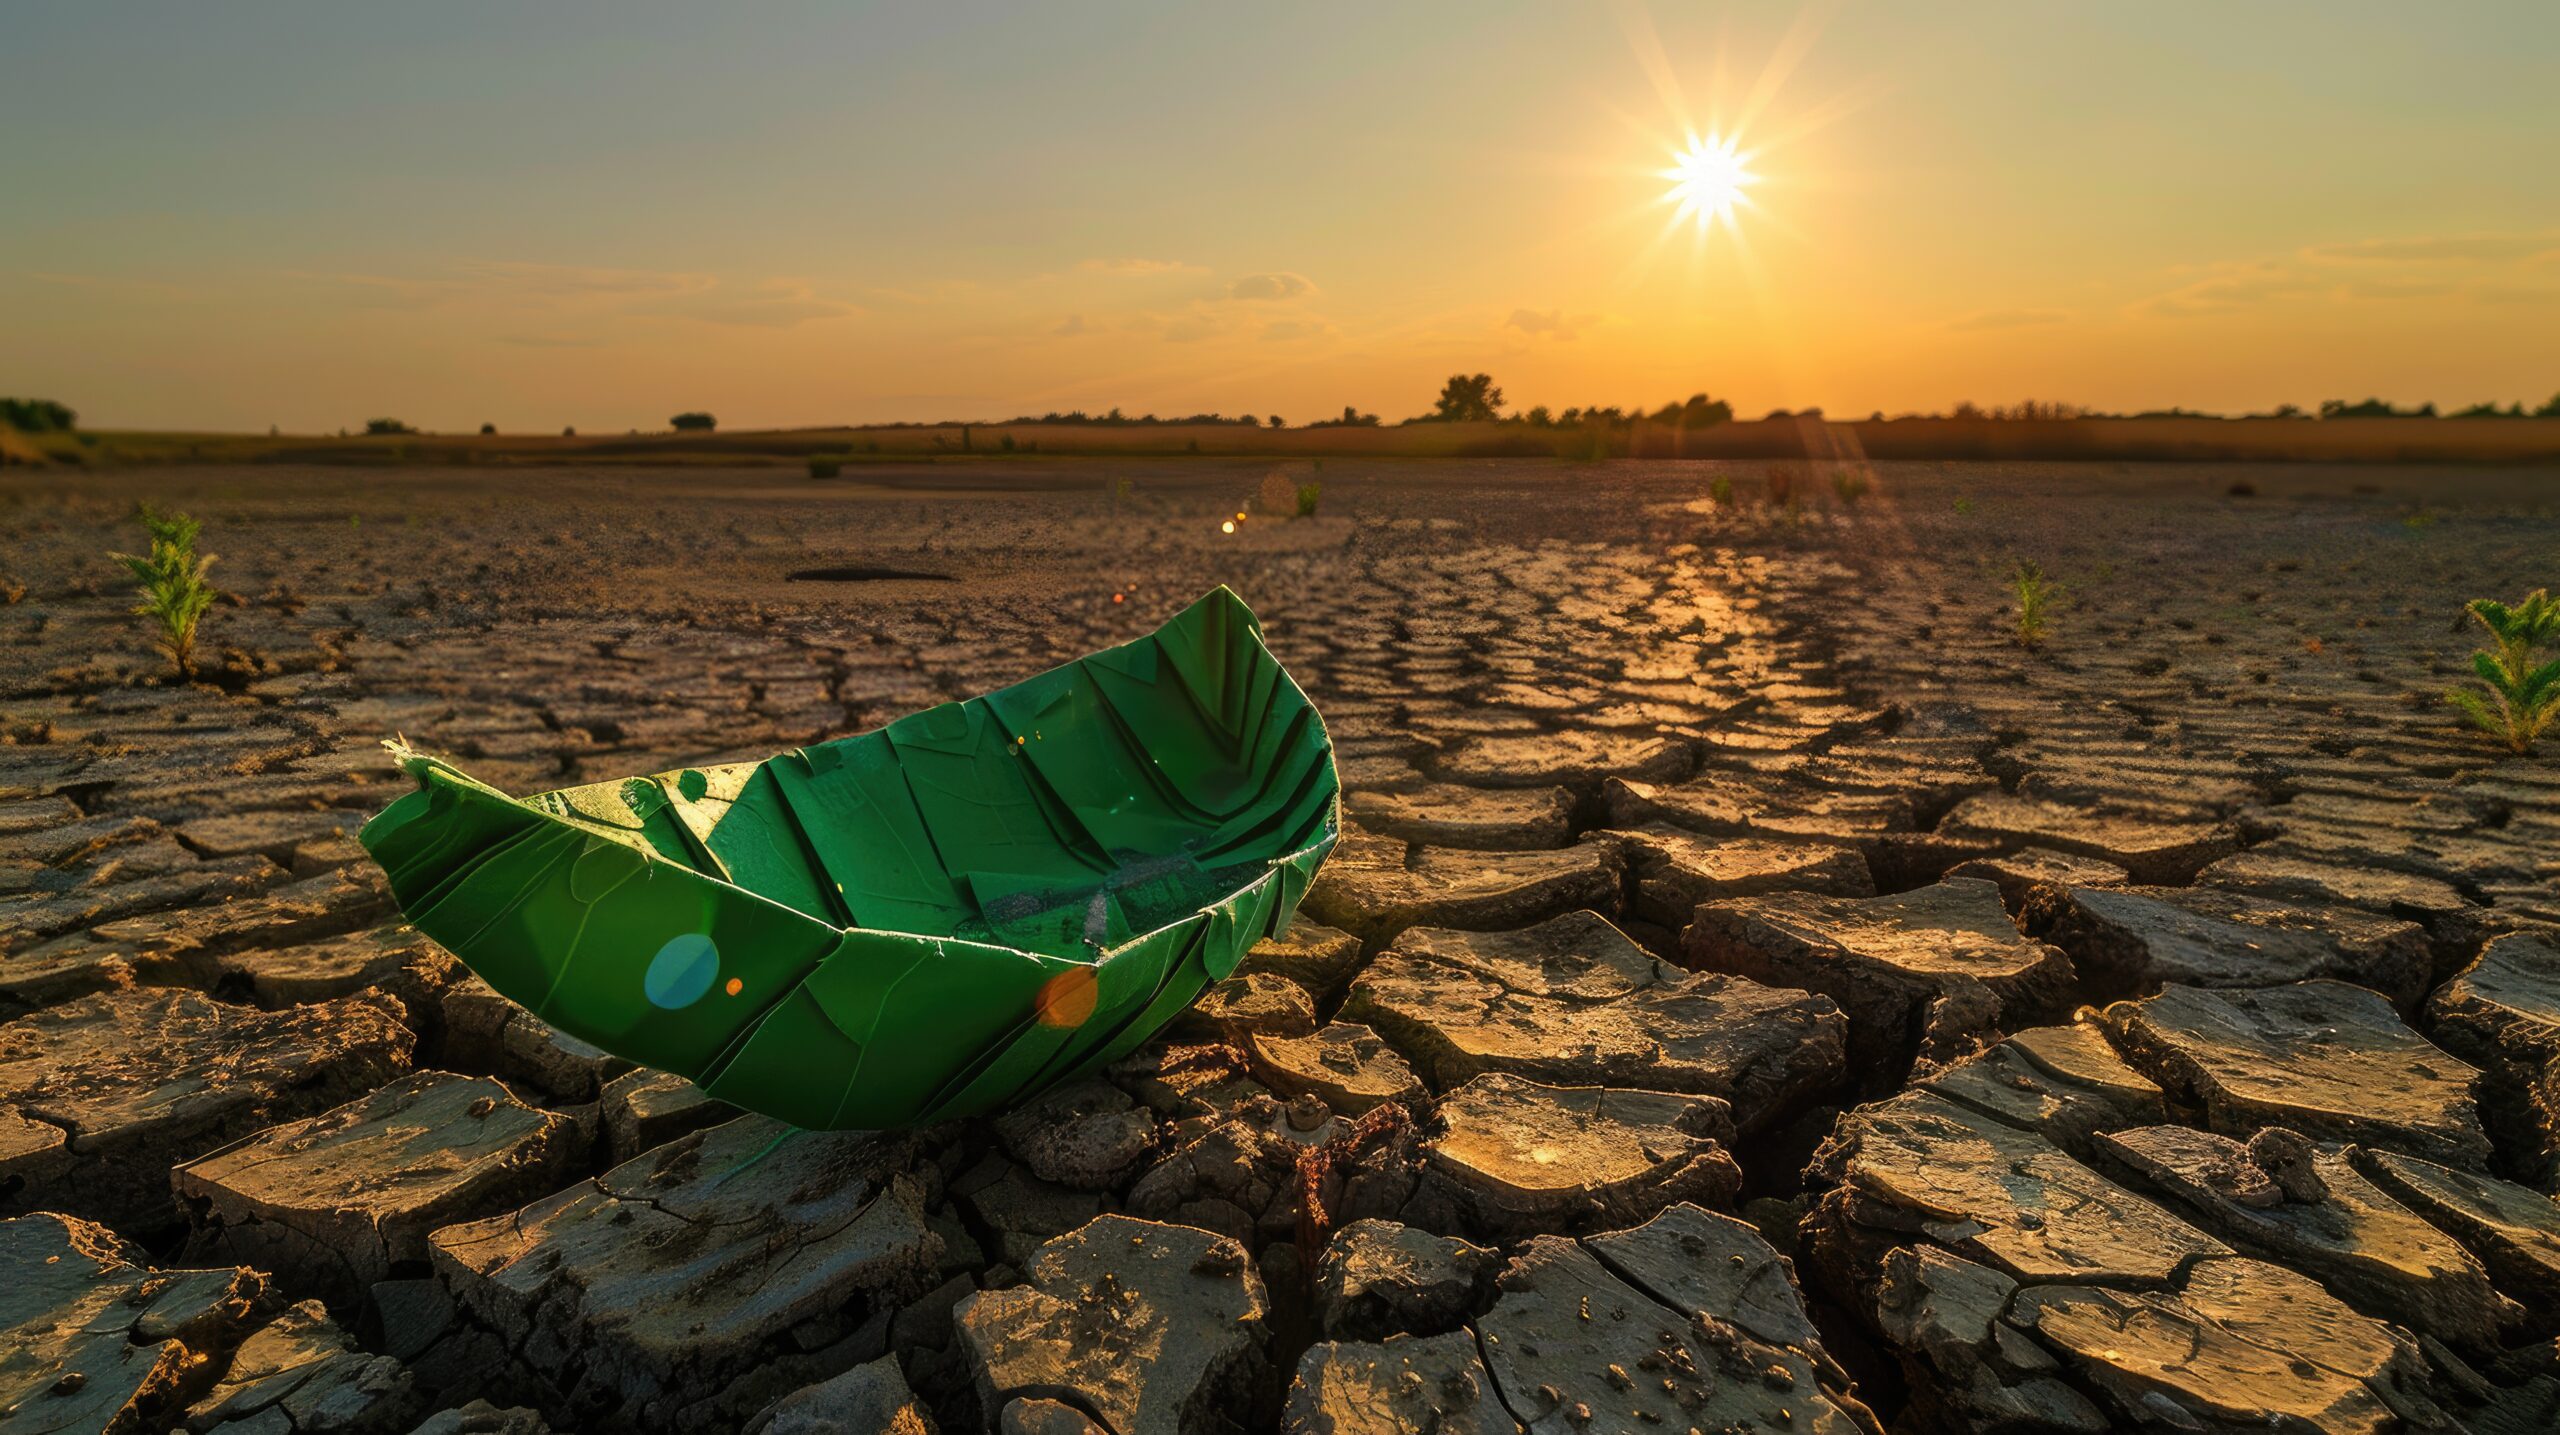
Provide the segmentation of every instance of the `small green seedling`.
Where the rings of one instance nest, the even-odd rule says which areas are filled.
[[[2022,646],[2033,649],[2041,645],[2049,632],[2051,608],[2061,595],[2061,585],[2048,577],[2033,560],[2025,560],[2017,564],[2010,581],[2018,605],[2016,628]]]
[[[1298,485],[1296,489],[1296,511],[1298,516],[1311,518],[1317,514],[1321,493],[1321,482],[1312,482]]]
[[[2560,602],[2539,588],[2514,607],[2488,599],[2473,600],[2466,610],[2492,634],[2494,648],[2476,651],[2471,659],[2479,686],[2452,689],[2445,695],[2471,722],[2521,755],[2530,752],[2536,739],[2560,717],[2560,657],[2536,664],[2537,649],[2560,640]]]
[[[1870,481],[1865,473],[1853,467],[1843,467],[1834,471],[1831,485],[1844,507],[1853,507],[1869,491]]]
[[[1970,516],[1974,510],[1973,500],[1969,497],[1959,496],[1953,502],[1953,512],[1960,517]]]
[[[1719,475],[1712,480],[1709,491],[1709,498],[1714,505],[1720,508],[1732,508],[1735,502],[1735,493],[1731,479],[1727,476]]]
[[[180,678],[192,678],[198,624],[215,599],[215,592],[204,576],[215,557],[195,551],[200,522],[181,514],[162,515],[146,504],[138,515],[151,536],[147,555],[111,554],[134,574],[142,601],[132,611],[151,620],[156,629],[155,642],[170,659]]]

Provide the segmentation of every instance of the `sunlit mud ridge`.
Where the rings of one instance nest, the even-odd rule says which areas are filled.
[[[0,1426],[259,1432],[885,1430],[1231,1435],[1239,1431],[2550,1430],[2560,1415],[2560,757],[2506,753],[2441,700],[2469,666],[2465,600],[2546,586],[2560,538],[2544,475],[2487,471],[1880,465],[1860,490],[1805,479],[1774,505],[1764,466],[1328,463],[1311,517],[1253,505],[1268,465],[1169,460],[936,475],[950,490],[730,473],[399,476],[235,467],[57,479],[9,490],[0,616],[0,1199]],[[511,792],[749,761],[992,689],[1143,633],[1219,582],[1242,594],[1334,738],[1346,829],[1298,917],[1148,1044],[1015,1110],[896,1134],[793,1132],[555,1031],[402,924],[354,829],[413,785],[379,749],[394,733]],[[113,563],[143,497],[200,519],[220,589],[178,685]],[[2029,560],[2060,585],[2037,644],[2021,644],[2009,576]]]

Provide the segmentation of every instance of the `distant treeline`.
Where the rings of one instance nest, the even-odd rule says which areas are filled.
[[[1735,420],[1732,404],[1702,392],[1657,406],[1587,405],[1554,410],[1543,404],[1508,413],[1503,392],[1488,374],[1451,375],[1430,412],[1399,422],[1403,424],[1466,422],[1516,423],[1533,428],[1625,429],[1644,424],[1696,430]],[[2234,416],[2177,407],[2121,413],[2062,402],[2030,399],[2006,406],[1960,402],[1944,413],[1869,414],[1868,423],[1897,419],[2005,422],[2147,419],[2216,420]],[[2326,400],[2312,412],[2291,404],[2239,417],[2281,419],[2421,418],[2560,418],[2560,394],[2537,408],[2484,401],[2442,416],[2432,402],[2403,409],[2377,397],[2360,401]],[[1183,416],[1127,415],[1115,408],[1101,415],[1072,411],[1020,416],[1006,422],[1013,425],[1218,425],[1286,427],[1281,416],[1199,414]],[[1308,428],[1381,427],[1381,417],[1346,406],[1341,415],[1301,425]],[[1823,409],[1769,411],[1765,418],[1822,421]],[[947,428],[947,424],[873,424],[879,428]]]
[[[1246,414],[1231,417],[1211,412],[1190,415],[1162,416],[1151,413],[1131,417],[1116,407],[1104,414],[1094,415],[1081,411],[1054,411],[1038,416],[1019,416],[1004,422],[1013,425],[1045,424],[1054,425],[1231,425],[1249,427],[1261,426],[1265,421],[1261,416]],[[1270,422],[1273,427],[1285,426],[1276,416]]]
[[[2028,400],[2008,406],[1959,402],[1946,412],[1870,413],[1863,422],[1919,421],[2018,422],[2073,420],[2220,420],[2237,417],[2256,419],[2451,418],[2560,418],[2560,394],[2532,410],[2519,402],[2502,407],[2487,401],[2441,415],[2433,402],[2403,409],[2377,397],[2360,401],[2326,400],[2313,412],[2288,403],[2267,412],[2233,415],[2176,407],[2124,413],[2054,401]],[[1541,405],[1514,415],[1482,415],[1504,422],[1520,422],[1532,427],[1631,426],[1642,423],[1700,429],[1735,417],[1728,403],[1701,394],[1656,408],[1601,406],[1567,408],[1557,415]],[[1764,416],[1769,420],[1824,420],[1824,409],[1814,407],[1798,410],[1775,409]],[[1433,421],[1443,416],[1434,413],[1409,422]]]
[[[1510,412],[1503,392],[1489,374],[1451,375],[1429,412],[1388,426],[1378,415],[1346,405],[1339,415],[1301,424],[1304,429],[1376,428],[1428,424],[1481,423],[1608,433],[1643,428],[1698,432],[1736,420],[1733,404],[1701,392],[1657,406],[1596,404],[1553,410],[1544,404]],[[2072,420],[2192,420],[2475,419],[2560,419],[2560,393],[2537,407],[2486,401],[2441,414],[2432,402],[2404,408],[2380,398],[2323,401],[2312,411],[2287,403],[2266,412],[2232,416],[2177,407],[2118,414],[2064,402],[2031,399],[2004,406],[1960,402],[1944,413],[1869,414],[1864,423],[1952,421],[1975,423],[2046,422]],[[882,422],[857,426],[883,431],[1048,426],[1110,428],[1220,427],[1280,430],[1290,426],[1281,415],[1226,414],[1131,415],[1116,407],[1100,414],[1074,410],[1022,415],[995,423],[973,420]],[[78,416],[69,406],[49,399],[0,398],[0,425],[27,434],[72,433]],[[394,417],[366,419],[360,431],[370,437],[423,437],[422,430]],[[702,410],[676,414],[668,423],[678,434],[705,435],[716,429],[716,417]],[[1826,421],[1823,409],[1770,410],[1766,420]],[[480,434],[496,437],[495,425],[482,424]],[[563,438],[576,436],[575,428],[562,429]]]
[[[1116,407],[1100,415],[1081,410],[1049,412],[1041,415],[1023,415],[1000,421],[970,420],[876,423],[860,425],[866,428],[895,429],[977,426],[1064,425],[1073,426],[1126,426],[1217,425],[1260,427],[1266,422],[1264,417],[1249,414],[1229,416],[1211,412],[1188,415],[1162,416],[1152,413],[1131,416]],[[1273,427],[1286,426],[1275,416],[1267,421]]]
[[[1078,410],[1019,415],[1002,421],[966,420],[917,421],[868,423],[859,427],[888,430],[966,427],[1059,426],[1143,427],[1162,426],[1222,426],[1281,429],[1290,426],[1281,415],[1240,414],[1232,416],[1211,412],[1186,415],[1128,414],[1116,406],[1101,415]],[[1300,426],[1308,428],[1353,427],[1379,427],[1383,422],[1375,413],[1363,413],[1347,405],[1339,417],[1313,421]]]
[[[2436,406],[2430,402],[2405,411],[2375,397],[2358,403],[2330,400],[2320,404],[2319,416],[2323,418],[2391,417],[2430,418],[2438,416]],[[2494,401],[2481,402],[2455,411],[2447,416],[2455,418],[2560,418],[2560,394],[2529,412],[2521,402],[2511,403],[2502,410]],[[2279,412],[2276,417],[2297,416]]]
[[[2239,417],[2252,419],[2457,418],[2560,418],[2560,393],[2534,410],[2517,401],[2502,408],[2493,401],[2479,403],[2442,415],[2431,401],[2404,409],[2378,397],[2353,402],[2335,399],[2322,401],[2314,412],[2286,403],[2269,411],[2235,416],[2181,408],[2115,414],[2068,404],[2030,401],[2010,408],[1980,408],[1968,402],[1958,404],[1945,418],[1995,421],[2042,419],[2220,419]],[[1943,416],[1914,414],[1901,417],[1934,418]],[[1886,417],[1879,412],[1872,417],[1880,421]]]
[[[76,428],[76,412],[59,402],[43,399],[0,398],[0,423],[24,433],[69,432]]]
[[[1643,422],[1687,428],[1703,428],[1730,421],[1735,417],[1730,404],[1702,393],[1655,408],[1603,406],[1571,407],[1552,415],[1546,406],[1535,406],[1515,416],[1514,420],[1532,427],[1628,427]],[[1805,417],[1820,418],[1820,410],[1807,410]],[[1770,417],[1791,417],[1784,411],[1778,411]]]

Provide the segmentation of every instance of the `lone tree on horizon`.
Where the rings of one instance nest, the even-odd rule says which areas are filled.
[[[1479,373],[1474,375],[1454,375],[1449,378],[1435,403],[1432,420],[1441,422],[1490,421],[1498,419],[1504,403],[1503,394],[1488,374]]]
[[[707,412],[694,411],[674,415],[670,421],[671,427],[679,432],[692,431],[709,432],[716,428],[716,417]]]

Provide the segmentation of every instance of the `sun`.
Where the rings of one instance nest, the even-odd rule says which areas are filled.
[[[1760,179],[1747,164],[1753,155],[1740,150],[1737,139],[1710,134],[1704,138],[1691,137],[1687,150],[1676,154],[1673,166],[1659,174],[1672,183],[1663,201],[1677,206],[1676,218],[1694,218],[1702,229],[1719,221],[1729,222],[1734,209],[1751,204],[1745,190]]]

